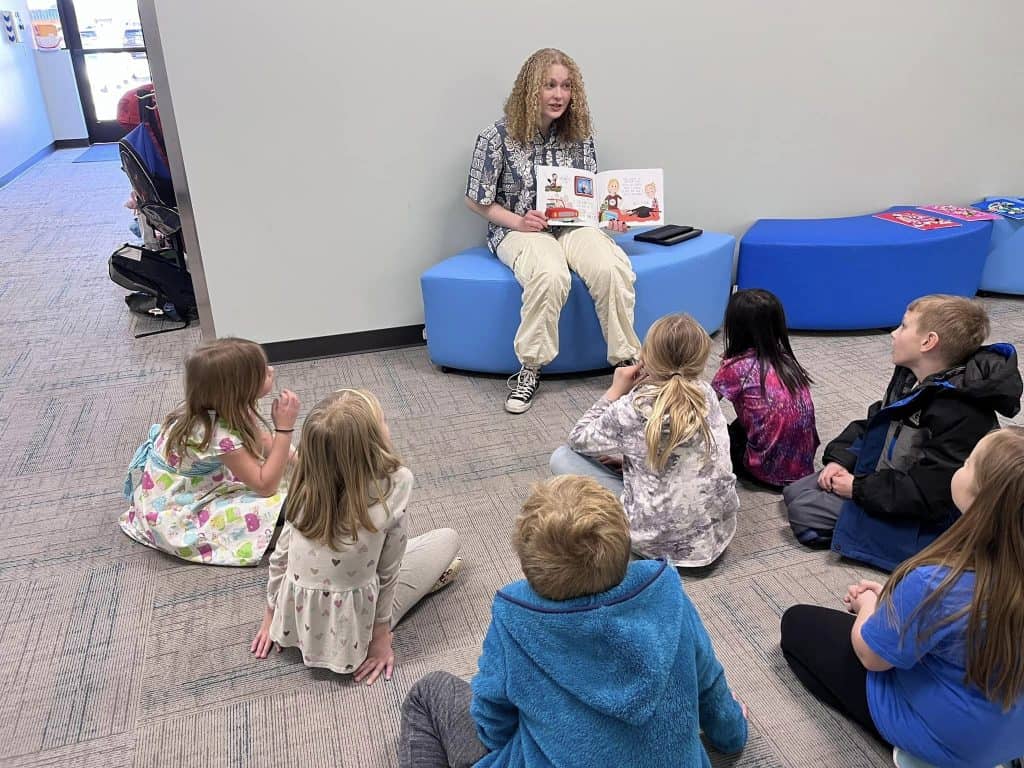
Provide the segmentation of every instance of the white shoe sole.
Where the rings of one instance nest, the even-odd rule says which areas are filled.
[[[508,413],[515,414],[521,414],[528,410],[533,405],[533,398],[529,401],[525,402],[517,400],[512,400],[506,399],[505,404],[505,409]]]

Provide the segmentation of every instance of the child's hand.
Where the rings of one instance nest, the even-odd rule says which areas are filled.
[[[366,659],[354,672],[354,678],[356,682],[362,682],[364,677],[368,686],[373,684],[383,671],[385,681],[391,679],[394,663],[394,655],[392,647],[392,634],[387,623],[380,623],[374,625],[373,634]]]
[[[873,610],[878,601],[879,597],[878,593],[871,589],[862,589],[855,596],[851,596],[850,592],[844,597],[843,601],[850,613],[858,614],[864,607],[870,606]],[[855,585],[849,589],[852,590],[860,585]]]
[[[735,701],[740,705],[742,713],[744,719],[748,719],[748,711],[746,706],[737,696],[733,691],[732,696]]]
[[[277,398],[273,401],[271,410],[272,420],[275,427],[286,430],[293,429],[298,416],[301,403],[297,395],[289,389],[283,389]]]
[[[622,474],[623,470],[623,460],[622,456],[613,456],[604,455],[597,457],[597,461],[605,467],[614,472]]]
[[[276,644],[270,639],[269,632],[270,627],[274,614],[274,610],[268,606],[265,610],[265,614],[260,627],[251,645],[250,650],[257,658],[265,659]],[[278,645],[277,649],[280,654],[282,648]]]
[[[844,469],[841,473],[837,473],[832,479],[831,484],[831,492],[842,498],[848,499],[852,499],[852,488],[854,476]]]
[[[638,364],[630,366],[623,366],[615,369],[612,384],[605,394],[606,398],[611,401],[615,401],[629,392],[633,387],[642,373],[642,366]]]
[[[879,598],[884,585],[874,581],[863,579],[857,583],[849,586],[847,594],[843,599],[844,604],[849,605],[866,591],[873,591]]]
[[[607,222],[607,229],[612,232],[623,233],[628,231],[628,225],[625,221],[614,219]]]
[[[831,492],[833,478],[838,474],[847,470],[840,464],[835,462],[831,462],[820,472],[818,479],[818,485],[823,490]]]

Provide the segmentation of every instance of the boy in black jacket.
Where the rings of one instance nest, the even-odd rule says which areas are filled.
[[[987,313],[977,301],[959,297],[932,294],[910,303],[900,326],[892,332],[892,359],[896,367],[883,399],[870,406],[866,419],[854,421],[824,449],[824,470],[791,484],[783,491],[789,522],[798,540],[810,546],[830,547],[839,554],[889,571],[935,539],[959,517],[950,494],[951,477],[984,434],[998,426],[997,412],[1012,418],[1020,409],[1022,386],[1015,348],[1007,343],[980,347],[990,329]]]

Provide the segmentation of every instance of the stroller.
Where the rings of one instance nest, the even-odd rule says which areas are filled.
[[[118,143],[122,167],[131,182],[143,241],[141,246],[127,243],[112,254],[109,260],[109,274],[111,281],[133,292],[124,299],[131,310],[141,314],[163,317],[183,324],[179,326],[135,335],[139,338],[188,327],[198,316],[192,281],[187,267],[179,213],[174,203],[174,193],[165,152],[159,135],[160,121],[156,118],[142,121]]]

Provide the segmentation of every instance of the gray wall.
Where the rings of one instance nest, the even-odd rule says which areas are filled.
[[[755,218],[823,216],[865,212],[898,203],[967,202],[986,194],[1024,194],[1024,155],[1013,144],[1024,123],[1024,58],[1019,51],[1024,5],[1006,0],[978,4],[867,0],[861,3],[781,2],[532,2],[505,5],[453,0],[400,4],[296,0],[287,7],[265,0],[228,4],[194,0],[146,0],[154,3],[217,335],[238,334],[266,342],[400,326],[423,321],[418,281],[420,271],[461,248],[482,242],[483,226],[460,202],[471,150],[477,130],[496,118],[521,61],[538,46],[557,45],[575,57],[586,77],[602,168],[664,166],[671,221],[740,234]],[[644,14],[633,21],[624,17],[630,9]]]

